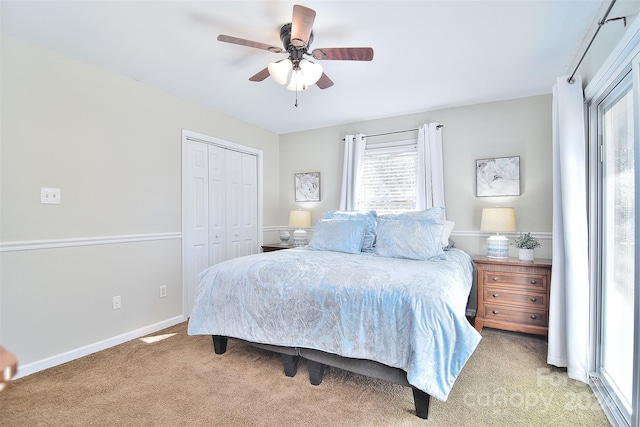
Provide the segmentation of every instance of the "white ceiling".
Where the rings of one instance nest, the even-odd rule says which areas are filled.
[[[294,107],[295,94],[268,78],[258,84],[247,79],[284,55],[216,41],[218,33],[280,46],[279,28],[291,20],[293,1],[14,1],[1,0],[2,31],[9,35],[145,83],[279,134],[450,107],[550,93],[556,77],[566,73],[601,4],[601,0],[405,1],[311,1],[298,3],[316,10],[312,48],[329,47],[371,46],[375,52],[373,61],[319,61],[335,85],[325,90],[313,86],[298,95],[298,108]]]

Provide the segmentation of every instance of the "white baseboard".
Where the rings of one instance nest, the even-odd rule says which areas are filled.
[[[51,357],[24,365],[19,365],[17,374],[15,379],[27,376],[40,371],[101,351],[140,337],[168,328],[182,322],[186,321],[185,317],[180,315],[130,332],[101,341]]]

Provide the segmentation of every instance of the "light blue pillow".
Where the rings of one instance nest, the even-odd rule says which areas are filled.
[[[410,220],[420,220],[434,222],[440,221],[445,208],[441,206],[420,211],[410,211],[398,214],[386,214],[378,216],[381,219]]]
[[[364,239],[361,250],[363,252],[374,252],[374,245],[376,237],[376,222],[377,214],[375,210],[367,211],[339,211],[328,211],[323,214],[323,219],[335,219],[350,220],[365,221],[366,227]]]
[[[367,225],[365,221],[338,219],[321,219],[316,224],[314,230],[312,239],[308,247],[316,250],[324,250],[351,253],[360,253]]]
[[[439,223],[422,220],[407,220],[385,219],[381,216],[378,220],[377,227],[377,241],[375,251],[378,255],[389,258],[400,258],[416,260],[427,260],[437,258],[441,258],[444,254],[441,242],[441,237],[444,226]]]

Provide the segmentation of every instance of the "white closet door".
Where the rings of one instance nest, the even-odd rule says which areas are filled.
[[[261,187],[258,182],[259,173],[262,169],[262,156],[261,151],[183,130],[183,256],[184,310],[185,316],[189,316],[192,309],[198,276],[203,271],[213,265],[231,258],[257,253],[260,242],[262,205],[259,200],[262,196]]]
[[[208,167],[209,175],[208,179],[209,185],[209,265],[213,265],[226,259],[226,237],[225,233],[226,213],[226,188],[225,184],[226,178],[226,150],[221,147],[209,145],[209,162]]]
[[[208,234],[209,226],[208,201],[208,155],[207,144],[190,141],[187,141],[186,152],[187,162],[186,185],[186,201],[184,249],[186,253],[184,258],[186,297],[188,302],[186,315],[190,314],[194,297],[197,277],[200,272],[209,266]]]
[[[241,241],[241,255],[248,255],[257,253],[258,249],[257,234],[258,236],[257,217],[257,160],[256,156],[242,153],[242,194],[241,219],[242,219],[240,231]]]

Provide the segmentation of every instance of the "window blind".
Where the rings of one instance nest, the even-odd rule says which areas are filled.
[[[362,180],[360,184],[358,196],[358,210],[376,210],[378,214],[396,213],[414,210],[416,205],[417,150],[415,140],[408,143],[380,144],[366,147]]]

